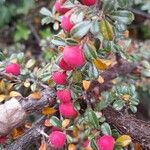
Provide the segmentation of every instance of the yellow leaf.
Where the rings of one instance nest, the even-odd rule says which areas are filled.
[[[90,86],[90,81],[84,80],[83,81],[83,86],[84,90],[88,90]]]
[[[64,129],[69,125],[70,121],[69,119],[65,119],[64,121],[63,119],[62,125],[63,130]]]
[[[104,83],[104,78],[103,80],[102,76],[99,76],[97,80],[100,84]]]
[[[125,147],[129,145],[132,141],[131,137],[127,135],[123,135],[119,137],[116,141],[117,145],[119,145],[123,147]]]
[[[41,96],[40,92],[35,92],[31,94],[30,93],[31,98],[35,100],[39,100],[41,97]]]
[[[10,97],[14,97],[21,96],[21,94],[19,92],[15,91],[11,91],[9,94]]]
[[[94,150],[90,147],[88,147],[83,150]]]
[[[128,101],[129,101],[130,97],[130,95],[126,94],[122,96],[123,100]]]
[[[98,59],[94,59],[93,63],[94,63],[97,69],[102,70],[106,70],[107,68],[106,62],[105,64],[101,59],[97,58]]]
[[[4,101],[7,97],[6,95],[1,94],[0,97],[0,102]]]
[[[100,30],[102,34],[104,39],[107,40],[108,40],[112,41],[113,39],[113,31],[112,26],[106,19],[102,19],[100,22]]]
[[[50,115],[54,114],[57,110],[53,108],[49,107],[44,107],[42,110],[42,114],[45,115]]]
[[[76,150],[76,146],[73,144],[69,144],[68,149],[69,150]]]
[[[4,92],[6,90],[6,86],[4,81],[2,80],[0,80],[0,92]]]
[[[23,128],[19,127],[21,128],[15,128],[13,129],[11,134],[13,139],[15,140],[16,139],[24,133],[24,132]]]

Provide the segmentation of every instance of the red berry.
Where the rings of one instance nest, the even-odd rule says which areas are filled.
[[[66,71],[69,71],[74,69],[66,63],[63,58],[59,61],[58,65],[60,68]]]
[[[57,93],[57,98],[59,98],[62,104],[63,103],[69,103],[71,100],[71,91],[68,89],[64,89],[66,90],[58,90]]]
[[[113,150],[114,149],[115,141],[113,137],[108,135],[105,135],[101,137],[97,140],[97,145],[99,150]]]
[[[7,73],[10,73],[16,76],[18,76],[20,73],[20,65],[16,63],[12,63],[8,64],[5,68],[5,72]]]
[[[74,107],[72,103],[63,103],[59,105],[59,111],[61,115],[67,118],[75,118],[77,116],[77,112]]]
[[[72,13],[72,11],[67,12],[65,15],[64,15],[62,19],[61,26],[63,30],[69,33],[73,27],[75,25],[71,22],[70,18]]]
[[[63,54],[63,58],[66,63],[72,67],[79,67],[81,66],[85,63],[85,59],[83,51],[80,47],[79,45],[75,46],[66,46],[64,49]]]
[[[53,131],[49,136],[49,137],[48,139],[50,143],[53,148],[58,148],[59,149],[64,147],[66,139],[66,135],[62,132],[60,131]]]
[[[96,2],[96,0],[81,0],[81,3],[84,5],[91,6],[95,4]]]
[[[65,14],[66,12],[70,10],[71,9],[65,8],[63,8],[63,3],[62,3],[58,0],[57,0],[54,6],[57,12],[61,14]],[[65,1],[64,0],[64,2],[65,2]]]
[[[65,72],[61,72],[57,71],[53,73],[52,76],[52,80],[57,84],[63,85],[66,84],[66,80],[67,76]]]
[[[5,144],[7,140],[7,136],[0,136],[0,144]]]

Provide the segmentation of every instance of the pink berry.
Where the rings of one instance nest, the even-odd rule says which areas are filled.
[[[66,71],[69,71],[74,69],[66,63],[63,58],[59,61],[58,65],[60,68]]]
[[[83,143],[83,147],[86,148],[90,146],[90,141],[89,140],[85,140]]]
[[[67,76],[65,72],[61,72],[57,71],[53,73],[52,76],[52,80],[57,84],[63,85],[66,84],[66,80]]]
[[[65,14],[66,12],[70,10],[71,9],[65,8],[63,6],[63,4],[65,1],[61,3],[59,0],[57,0],[54,6],[57,12],[61,14]]]
[[[57,131],[53,131],[49,136],[49,138],[48,139],[50,143],[53,148],[58,148],[59,149],[64,147],[66,140],[66,136],[63,132]]]
[[[91,6],[95,4],[96,2],[96,0],[81,0],[81,3],[84,5]]]
[[[71,21],[70,19],[72,12],[73,11],[70,11],[68,12],[63,16],[61,24],[62,29],[68,33],[70,33],[70,32],[74,25]]]
[[[108,135],[105,135],[101,137],[97,140],[97,146],[99,150],[113,150],[114,149],[115,141],[113,137]]]
[[[18,76],[20,73],[20,65],[16,63],[12,63],[8,64],[5,68],[5,72],[7,73],[10,73],[16,76]]]
[[[75,118],[77,116],[77,112],[74,107],[72,103],[63,103],[59,105],[59,111],[61,115],[67,118]]]
[[[66,90],[58,90],[57,93],[57,97],[61,102],[62,103],[69,103],[71,100],[71,91],[68,89],[64,89]]]
[[[84,65],[85,61],[85,59],[83,51],[80,47],[79,45],[75,46],[66,46],[64,49],[63,54],[63,58],[66,63],[72,67],[79,67],[83,65]]]

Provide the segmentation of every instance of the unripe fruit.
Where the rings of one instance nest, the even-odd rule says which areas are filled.
[[[57,71],[53,73],[52,76],[52,80],[57,84],[63,85],[66,84],[66,80],[67,76],[65,72],[61,72]]]
[[[18,76],[20,73],[20,65],[16,63],[10,63],[12,64],[8,64],[5,68],[5,72],[8,73],[10,73],[16,76]]]
[[[96,2],[96,0],[81,0],[81,3],[84,5],[91,6],[95,4]]]
[[[70,32],[74,25],[71,21],[70,19],[72,12],[73,11],[70,11],[68,12],[63,16],[61,24],[62,29],[68,33],[70,33]]]
[[[59,101],[62,103],[67,103],[71,102],[71,93],[69,89],[64,89],[66,90],[58,90],[57,93],[57,98],[61,100]]]
[[[74,69],[66,63],[63,58],[59,61],[58,65],[60,68],[66,71],[69,71]]]
[[[77,112],[74,107],[72,103],[63,103],[59,105],[59,111],[61,115],[67,118],[75,118],[77,116]]]
[[[61,14],[65,14],[66,12],[70,10],[71,9],[65,8],[63,8],[63,3],[62,3],[58,0],[57,0],[54,6],[57,12]],[[64,0],[64,2],[65,2],[65,1]]]
[[[79,67],[81,66],[85,63],[85,59],[83,51],[80,47],[79,45],[75,46],[66,46],[64,49],[63,54],[63,58],[66,63],[72,67]]]
[[[108,135],[105,135],[101,137],[97,140],[97,146],[99,150],[113,150],[114,149],[115,141],[113,137]]]
[[[64,147],[66,139],[66,135],[62,132],[58,131],[53,131],[49,136],[48,140],[49,140],[50,143],[53,148],[58,148],[59,149]]]

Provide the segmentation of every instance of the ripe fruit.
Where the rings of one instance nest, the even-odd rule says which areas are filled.
[[[66,136],[63,132],[59,131],[54,131],[49,135],[48,139],[52,147],[56,148],[60,149],[58,148],[63,148],[65,144],[66,138]]]
[[[16,76],[18,76],[20,73],[20,65],[16,63],[12,63],[8,64],[5,68],[5,72],[7,73],[10,73]]]
[[[77,116],[77,112],[74,108],[73,104],[71,103],[63,103],[59,105],[59,111],[61,115],[67,118],[75,118]]]
[[[52,80],[57,84],[63,85],[66,84],[66,80],[67,76],[65,72],[61,72],[57,71],[53,73],[52,76]]]
[[[111,136],[105,135],[101,137],[97,140],[97,146],[99,150],[113,150],[114,149],[115,141],[113,137]]]
[[[72,13],[72,11],[67,12],[65,15],[64,15],[62,19],[61,26],[63,30],[69,33],[73,27],[75,25],[71,22],[70,18]]]
[[[63,3],[66,1],[62,2],[59,2],[61,1],[57,0],[54,6],[57,12],[61,14],[65,14],[66,12],[70,10],[71,9],[65,8],[63,8]]]
[[[63,58],[66,63],[72,67],[78,67],[82,66],[85,62],[85,58],[83,52],[83,51],[80,47],[79,45],[75,46],[66,46],[64,49],[63,54]]]
[[[5,144],[7,140],[7,136],[0,136],[0,144]]]
[[[69,71],[74,69],[66,63],[63,58],[59,61],[58,65],[60,68],[66,71]]]
[[[96,2],[96,0],[81,0],[81,3],[84,5],[91,6],[95,4]]]
[[[58,90],[57,93],[57,98],[59,98],[62,104],[63,103],[69,103],[71,100],[71,93],[69,89],[64,89],[66,90]]]

